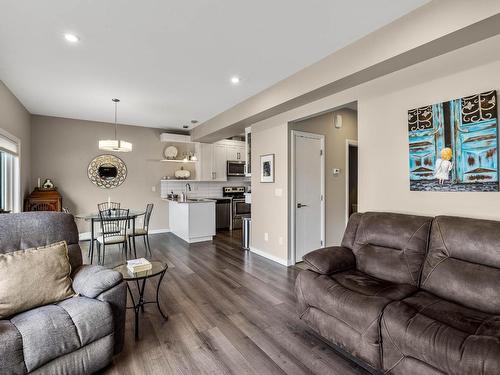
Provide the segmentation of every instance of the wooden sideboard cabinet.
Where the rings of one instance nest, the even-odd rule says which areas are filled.
[[[58,193],[56,189],[43,189],[35,188],[33,192],[25,199],[24,204],[24,211],[62,211],[62,196]]]

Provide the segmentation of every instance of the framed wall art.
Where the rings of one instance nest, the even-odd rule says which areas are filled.
[[[498,165],[498,128],[496,91],[495,90],[448,101],[408,110],[409,157],[410,191],[475,192],[499,192]]]
[[[108,189],[115,188],[121,185],[125,181],[127,174],[127,169],[125,163],[119,158],[113,155],[107,154],[95,157],[90,163],[87,171],[89,180],[100,188]]]
[[[260,157],[261,171],[261,183],[273,183],[274,181],[274,159],[275,155],[273,154],[269,154],[265,155],[261,155]]]

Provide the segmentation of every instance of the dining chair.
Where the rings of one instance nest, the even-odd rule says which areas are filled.
[[[101,228],[101,232],[97,238],[97,244],[98,262],[104,265],[106,246],[111,245],[121,245],[127,259],[128,240],[127,232],[129,219],[129,209],[114,209],[112,210],[107,210],[99,211]],[[101,247],[102,249],[102,262],[100,261],[101,255]]]
[[[142,228],[135,228],[135,232],[129,233],[128,237],[130,250],[132,247],[130,242],[133,237],[138,237],[142,236],[143,237],[146,255],[148,251],[152,257],[151,247],[149,241],[149,225],[154,205],[151,203],[147,203],[146,210],[144,216],[143,224]]]
[[[120,209],[120,203],[118,202],[103,202],[97,204],[98,211],[100,216],[101,211],[110,214],[111,210]],[[85,235],[80,238],[80,241],[93,241],[96,239],[89,238],[92,236],[88,235]],[[90,260],[91,264],[92,262],[93,254],[91,251],[92,246],[89,246],[88,253],[87,255]],[[102,233],[98,232],[98,236],[102,235],[100,234]]]
[[[98,208],[98,211],[112,210],[119,209],[121,208],[121,204],[118,202],[105,202],[97,204]]]

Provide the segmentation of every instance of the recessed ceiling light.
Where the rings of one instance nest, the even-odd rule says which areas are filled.
[[[238,76],[234,76],[232,77],[231,78],[231,83],[235,85],[240,83],[240,78]]]
[[[68,33],[64,34],[64,36],[65,40],[71,43],[75,43],[79,41],[80,39],[79,37],[74,34]]]

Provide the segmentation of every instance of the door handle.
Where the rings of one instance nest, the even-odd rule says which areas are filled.
[[[307,207],[307,205],[299,203],[297,203],[297,208]]]

